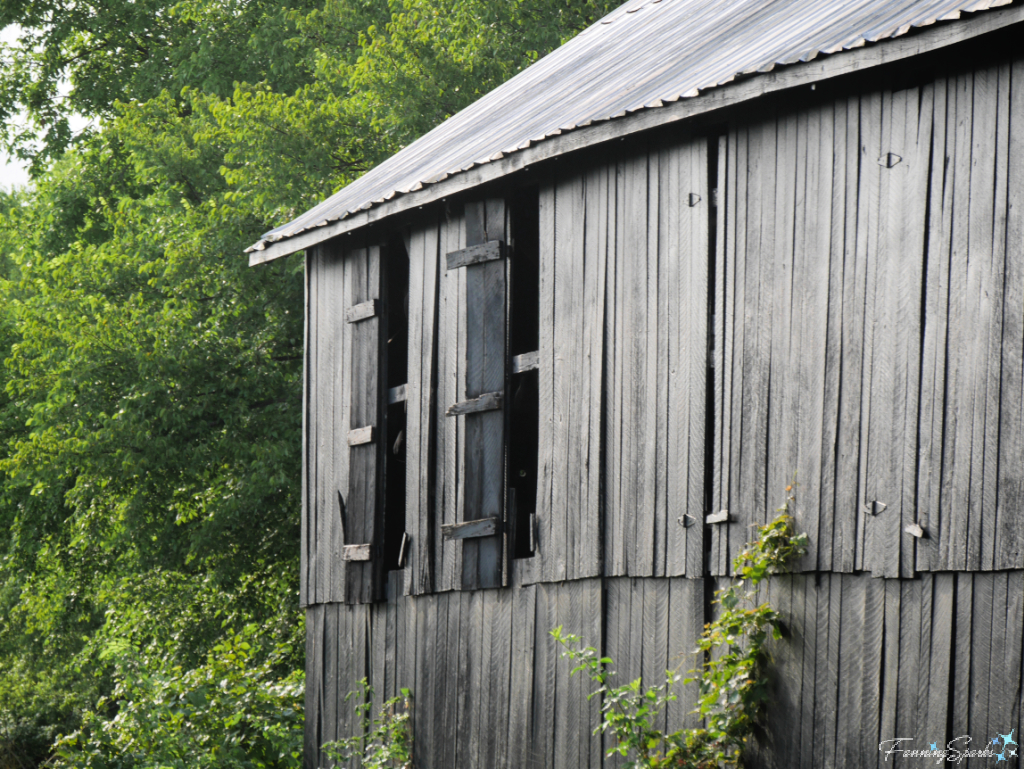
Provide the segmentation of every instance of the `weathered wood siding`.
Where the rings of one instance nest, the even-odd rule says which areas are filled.
[[[584,580],[491,590],[453,591],[421,596],[391,595],[389,602],[370,605],[330,604],[310,607],[307,612],[308,684],[306,702],[307,736],[306,766],[326,766],[316,746],[357,732],[353,701],[344,700],[365,676],[374,688],[377,703],[396,695],[403,686],[412,690],[416,765],[422,769],[433,767],[593,767],[602,766],[602,738],[591,733],[600,722],[599,701],[586,699],[593,685],[581,676],[573,677],[549,631],[561,624],[565,632],[579,634],[588,645],[604,646],[617,661],[618,679],[626,683],[640,676],[658,678],[671,668],[690,669],[693,665],[692,645],[703,624],[703,584],[702,580],[617,578]],[[662,725],[677,729],[691,722],[696,693],[688,686],[662,719]]]
[[[702,627],[704,581],[676,578],[609,578],[399,598],[370,606],[323,605],[309,608],[306,620],[311,683],[307,692],[307,767],[319,766],[316,744],[356,733],[353,703],[343,700],[364,675],[375,688],[377,701],[396,695],[402,686],[412,689],[416,766],[420,769],[498,767],[615,767],[619,760],[603,758],[601,739],[591,733],[600,721],[598,700],[586,700],[593,684],[574,676],[548,631],[560,624],[615,660],[616,681],[659,682],[667,669],[690,670],[694,665],[693,644]],[[785,613],[786,638],[772,644],[771,706],[767,711],[768,734],[751,747],[750,764],[755,767],[889,767],[878,747],[880,740],[911,736],[917,748],[971,734],[975,750],[981,741],[1020,728],[1022,637],[1024,630],[1024,571],[927,574],[915,579],[877,579],[868,574],[792,575],[771,582],[768,598]],[[682,687],[658,725],[672,730],[693,725],[694,690]]]
[[[731,127],[722,148],[724,222],[718,262],[723,290],[715,333],[722,341],[716,371],[715,509],[729,509],[731,523],[713,527],[711,573],[722,574],[752,525],[770,518],[781,489],[795,479],[799,486],[798,526],[809,533],[813,547],[801,569],[848,572],[864,569],[882,577],[911,576],[917,571],[1008,569],[1024,567],[1020,532],[1023,464],[1021,351],[1024,340],[1024,232],[1020,202],[1024,187],[1024,63],[1016,61],[894,92],[875,92],[785,112]],[[920,540],[905,530],[916,522],[926,533]]]

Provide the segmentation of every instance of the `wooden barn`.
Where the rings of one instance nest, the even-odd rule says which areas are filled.
[[[755,767],[867,767],[915,764],[879,752],[879,741],[905,736],[918,748],[968,735],[973,749],[1021,727],[1024,567],[1024,3],[983,0],[630,0],[615,12],[295,221],[273,230],[249,250],[252,265],[304,250],[307,286],[301,600],[308,617],[306,766],[326,766],[319,747],[358,728],[346,696],[365,675],[381,698],[411,688],[417,769],[607,766],[589,681],[572,677],[548,631],[561,624],[614,659],[622,680],[658,681],[668,667],[692,668],[694,642],[711,615],[710,597],[755,523],[769,520],[796,472],[798,528],[810,535],[811,551],[769,590],[786,617],[787,635],[775,645],[767,735],[749,750]],[[684,689],[662,718],[669,729],[693,723],[694,691]]]

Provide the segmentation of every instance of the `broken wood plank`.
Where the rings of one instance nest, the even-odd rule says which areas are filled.
[[[447,409],[446,414],[447,417],[490,411],[501,409],[502,405],[503,393],[499,392],[493,392],[487,393],[478,397],[457,403]]]
[[[346,323],[353,323],[377,316],[379,311],[379,303],[377,299],[372,299],[350,307],[346,312]]]
[[[453,270],[458,268],[500,259],[504,256],[504,246],[501,240],[493,240],[488,242],[467,247],[447,254],[446,261],[448,270]]]
[[[374,439],[374,427],[372,425],[354,429],[349,431],[347,441],[349,446],[354,446],[372,443]]]
[[[538,369],[539,367],[539,351],[532,351],[512,357],[512,374],[518,374]]]
[[[368,544],[348,545],[343,546],[342,553],[342,559],[346,561],[371,561],[371,544],[367,543]]]
[[[443,538],[447,541],[469,539],[495,535],[499,529],[499,519],[497,515],[456,524],[445,524],[441,526]]]

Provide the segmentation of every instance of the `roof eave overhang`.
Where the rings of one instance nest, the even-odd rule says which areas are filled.
[[[253,266],[280,258],[400,213],[416,209],[555,157],[650,129],[709,113],[769,94],[808,85],[902,60],[971,39],[1024,21],[1024,5],[1015,5],[998,10],[988,11],[973,19],[929,27],[915,34],[877,42],[861,48],[824,55],[812,61],[788,65],[706,91],[698,95],[565,132],[493,161],[476,166],[410,193],[401,194],[330,223],[272,243],[261,242],[249,249],[249,265]]]

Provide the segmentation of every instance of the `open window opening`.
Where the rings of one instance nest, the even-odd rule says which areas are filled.
[[[384,572],[403,569],[407,547],[406,528],[406,434],[407,422],[405,388],[408,376],[408,332],[409,258],[404,244],[399,240],[388,245],[384,271],[386,354],[387,397],[386,416],[384,530]]]
[[[539,197],[536,186],[520,192],[510,203],[509,351],[511,356],[510,381],[510,406],[508,410],[508,456],[509,518],[512,528],[512,555],[517,558],[532,557],[535,549],[533,523],[535,519],[537,490],[539,403],[538,360],[539,336]]]

